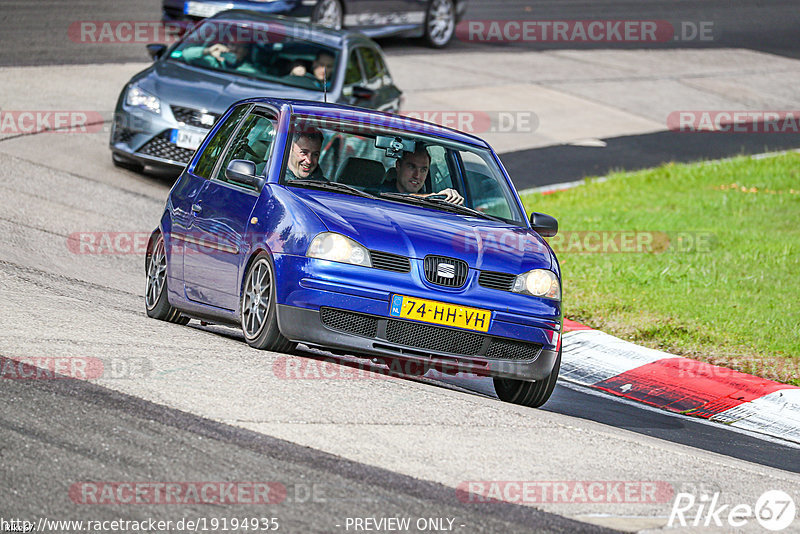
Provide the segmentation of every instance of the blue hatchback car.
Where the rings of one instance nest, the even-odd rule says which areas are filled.
[[[561,349],[561,272],[555,255],[543,238],[557,233],[556,219],[536,212],[529,219],[497,155],[484,141],[469,135],[418,120],[353,107],[304,101],[261,98],[234,103],[210,132],[170,192],[160,224],[149,240],[146,257],[146,311],[153,318],[185,324],[190,318],[241,327],[248,344],[259,349],[289,352],[297,343],[389,362],[402,361],[493,377],[499,398],[527,406],[541,406],[551,395],[559,372]]]

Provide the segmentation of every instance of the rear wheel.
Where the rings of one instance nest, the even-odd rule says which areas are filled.
[[[425,40],[429,46],[436,48],[443,48],[449,43],[455,33],[456,21],[456,12],[453,0],[431,0],[428,9],[425,25]]]
[[[339,0],[319,0],[312,14],[312,22],[338,30],[342,29],[343,23],[343,10]]]
[[[245,276],[244,287],[241,300],[241,324],[244,336],[248,344],[256,349],[282,352],[291,352],[297,344],[288,340],[278,330],[274,270],[268,254],[262,253],[254,259]]]
[[[145,262],[147,282],[145,298],[146,312],[149,317],[179,324],[187,324],[190,319],[181,315],[179,311],[168,303],[167,292],[167,265],[164,240],[163,235],[159,234],[156,240],[149,245],[147,252]]]
[[[495,390],[499,398],[504,401],[534,408],[538,408],[546,403],[550,397],[555,387],[559,373],[561,357],[560,349],[552,371],[547,378],[531,382],[514,379],[494,377]]]

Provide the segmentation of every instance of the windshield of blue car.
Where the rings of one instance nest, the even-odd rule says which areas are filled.
[[[346,185],[374,196],[377,202],[408,202],[421,206],[420,200],[430,200],[421,204],[430,208],[500,220],[524,227],[525,216],[505,175],[490,150],[435,136],[404,131],[375,124],[359,124],[346,120],[312,117],[295,117],[288,139],[281,183],[290,186],[294,180],[327,182]],[[451,205],[444,201],[445,196],[457,200]]]
[[[338,54],[336,49],[287,35],[278,28],[259,22],[236,22],[209,20],[194,28],[170,51],[168,59],[185,63],[200,68],[283,84],[315,91],[323,91],[323,80],[327,81],[327,87],[330,91]]]

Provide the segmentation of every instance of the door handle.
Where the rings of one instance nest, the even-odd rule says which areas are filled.
[[[202,211],[202,207],[199,203],[197,204],[193,204],[191,209],[193,213],[197,214],[201,212]]]

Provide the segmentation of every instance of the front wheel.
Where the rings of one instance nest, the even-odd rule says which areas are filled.
[[[320,0],[315,7],[312,16],[312,22],[337,30],[341,30],[343,25],[343,10],[339,0]]]
[[[550,397],[555,387],[560,369],[561,353],[560,349],[553,368],[549,376],[544,379],[532,382],[506,378],[495,377],[493,378],[495,390],[499,398],[504,401],[529,407],[536,408],[540,407],[546,403]]]
[[[430,47],[437,48],[443,48],[449,43],[455,33],[456,21],[456,12],[453,0],[431,0],[426,17],[425,28],[425,40]]]
[[[170,322],[184,325],[189,322],[189,318],[182,316],[178,310],[170,305],[167,296],[167,262],[163,235],[159,234],[157,238],[148,248],[145,261],[146,277],[147,281],[145,298],[146,312],[149,317]]]
[[[278,330],[275,290],[275,280],[273,267],[269,257],[266,253],[261,253],[254,259],[245,276],[244,289],[241,299],[241,324],[244,336],[248,344],[254,348],[279,352],[291,352],[297,344],[288,340]]]

